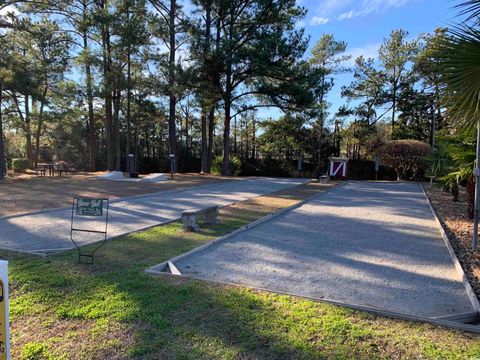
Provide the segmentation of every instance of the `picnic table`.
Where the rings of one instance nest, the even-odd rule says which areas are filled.
[[[53,176],[55,175],[56,167],[58,171],[58,164],[50,163],[39,163],[37,166],[38,168],[43,170],[46,174],[47,173],[47,171],[49,176]]]
[[[45,175],[48,171],[48,176],[55,176],[55,173],[57,173],[59,177],[60,175],[61,177],[62,173],[73,172],[73,171],[70,166],[69,166],[64,163],[39,163],[38,165],[37,163],[37,168],[43,172]]]

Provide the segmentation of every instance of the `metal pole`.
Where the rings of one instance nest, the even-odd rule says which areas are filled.
[[[480,150],[480,118],[477,122],[477,135],[476,152],[476,156],[475,167],[473,173],[475,177],[475,193],[474,214],[473,235],[472,248],[473,252],[477,250],[478,242],[478,233],[479,211],[480,184],[479,178],[480,174],[479,164]]]

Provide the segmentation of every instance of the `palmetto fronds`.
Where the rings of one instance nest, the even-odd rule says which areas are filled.
[[[478,120],[480,115],[480,30],[469,24],[463,23],[450,30],[448,35],[440,42],[440,47],[437,52],[437,58],[441,75],[441,81],[444,85],[445,106],[448,108],[449,116],[460,122],[462,125],[471,126],[475,124]]]
[[[461,8],[462,9],[459,14],[461,16],[466,16],[466,21],[472,21],[475,23],[479,23],[480,21],[480,0],[470,0],[462,3],[456,6],[457,8]]]
[[[472,139],[472,134],[455,137],[441,138],[437,141],[438,146],[434,153],[429,158],[431,165],[431,175],[435,177],[444,185],[448,185],[468,180],[472,174],[476,156],[475,149],[475,143]]]
[[[466,16],[466,20],[451,30],[441,43],[438,55],[439,68],[441,73],[441,80],[444,85],[446,103],[450,116],[461,124],[471,127],[476,123],[480,132],[480,7],[480,0],[466,0],[457,7],[462,9],[460,15]],[[456,179],[468,177],[471,184],[472,175],[475,175],[476,181],[475,186],[474,219],[472,249],[476,250],[478,242],[479,206],[478,200],[480,187],[478,174],[473,172],[473,168],[478,166],[480,154],[480,145],[477,139],[476,152],[468,151],[460,151],[456,160],[456,171],[449,173],[450,177],[454,176]]]

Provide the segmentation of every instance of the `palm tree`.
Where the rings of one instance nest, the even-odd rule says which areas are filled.
[[[473,175],[473,169],[475,165],[476,156],[475,147],[475,139],[471,133],[462,133],[456,136],[441,137],[437,141],[437,146],[433,154],[429,158],[431,165],[430,176],[436,178],[445,189],[451,190],[455,201],[458,194],[453,190],[458,189],[458,183],[463,183],[467,185],[467,202],[468,206],[467,211],[469,217],[473,219],[474,213],[475,179]]]
[[[477,136],[475,168],[473,172],[475,179],[474,233],[473,234],[472,248],[476,251],[478,242],[479,199],[480,193],[479,169],[480,147],[480,28],[480,0],[468,0],[456,6],[460,9],[459,15],[465,17],[464,21],[454,27],[442,41],[437,56],[442,82],[444,84],[445,104],[449,112],[449,116],[461,125],[471,128],[477,124]]]

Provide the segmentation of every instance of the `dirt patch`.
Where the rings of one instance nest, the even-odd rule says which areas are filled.
[[[460,187],[459,201],[454,202],[451,194],[447,193],[436,187],[431,188],[427,185],[423,185],[427,194],[444,228],[448,235],[453,247],[462,266],[478,298],[480,299],[480,250],[474,252],[471,247],[472,242],[473,226],[472,220],[467,217],[467,204],[465,188]]]
[[[107,197],[112,200],[117,198],[151,193],[170,190],[179,190],[194,186],[199,186],[219,182],[231,181],[235,178],[230,178],[206,175],[192,174],[176,174],[173,180],[169,180],[162,183],[126,182],[102,180],[96,177],[103,173],[83,173],[79,174],[59,177],[22,177],[8,178],[0,183],[0,197],[2,201],[0,208],[0,217],[15,214],[31,212],[45,209],[62,207],[71,205],[72,196]]]

